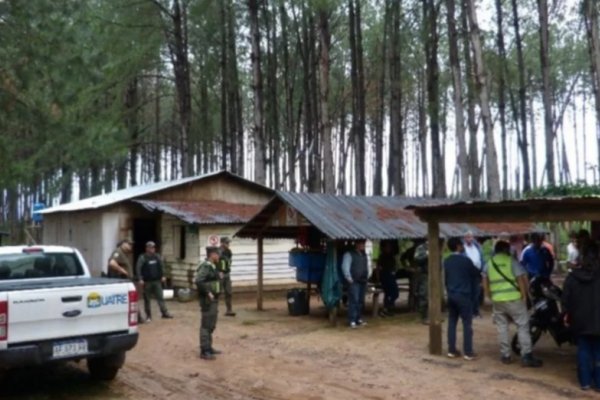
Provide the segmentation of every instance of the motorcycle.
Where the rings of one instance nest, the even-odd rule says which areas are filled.
[[[569,329],[564,322],[564,317],[565,313],[561,311],[559,306],[562,294],[562,290],[552,282],[549,278],[541,277],[535,277],[530,282],[529,291],[531,302],[531,313],[529,321],[532,345],[535,345],[545,331],[549,333],[559,347],[565,342],[574,343],[573,337]],[[512,349],[516,354],[520,354],[520,347],[518,339],[518,334],[514,334],[511,345]]]

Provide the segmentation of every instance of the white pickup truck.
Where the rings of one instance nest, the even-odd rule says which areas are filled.
[[[125,361],[125,352],[136,345],[138,338],[137,314],[138,310],[138,297],[134,285],[128,280],[92,277],[79,251],[73,248],[56,246],[0,246],[0,370],[62,361],[87,359],[88,370],[95,379],[112,380]]]

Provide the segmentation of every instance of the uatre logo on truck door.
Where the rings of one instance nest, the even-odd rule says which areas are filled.
[[[114,294],[106,296],[103,296],[96,292],[93,292],[88,295],[87,300],[87,308],[98,308],[102,306],[107,306],[124,304],[128,304],[128,294]]]

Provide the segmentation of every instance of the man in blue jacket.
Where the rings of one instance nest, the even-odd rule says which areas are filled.
[[[448,248],[453,252],[444,261],[443,265],[445,274],[445,282],[448,300],[448,328],[447,332],[448,344],[448,357],[453,358],[461,357],[461,353],[456,348],[456,330],[459,317],[462,321],[463,327],[463,356],[466,361],[475,360],[477,357],[473,350],[472,309],[474,292],[476,287],[479,283],[481,278],[480,272],[469,258],[464,256],[464,247],[460,238],[451,238],[448,242]]]

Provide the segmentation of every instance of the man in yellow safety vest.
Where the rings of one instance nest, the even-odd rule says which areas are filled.
[[[528,282],[527,273],[521,265],[510,256],[510,243],[500,240],[495,244],[494,255],[489,261],[484,269],[484,289],[486,294],[491,300],[493,304],[493,320],[497,328],[500,343],[501,361],[506,364],[511,363],[511,349],[509,341],[509,324],[511,320],[515,322],[518,328],[518,337],[521,350],[521,365],[528,367],[538,367],[542,366],[542,361],[534,357],[532,353],[532,344],[529,326],[529,316],[526,304]]]

